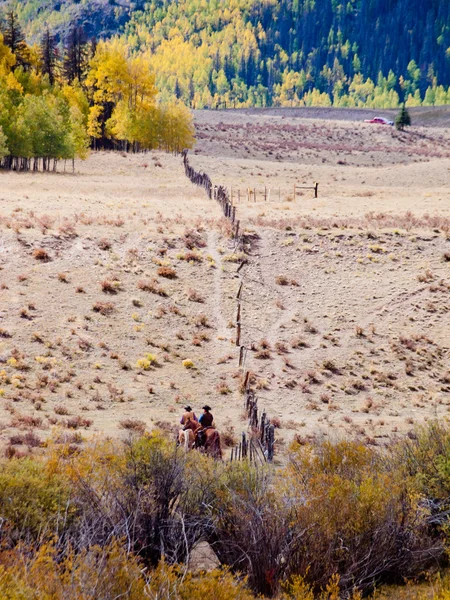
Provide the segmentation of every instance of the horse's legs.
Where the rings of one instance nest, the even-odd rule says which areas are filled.
[[[216,431],[215,441],[214,439],[215,447],[215,458],[218,459],[222,460],[222,453],[220,441],[220,437],[218,433]]]
[[[218,432],[215,429],[212,435],[207,437],[205,444],[205,452],[209,455],[216,459],[222,459],[222,454],[220,442],[220,437]]]

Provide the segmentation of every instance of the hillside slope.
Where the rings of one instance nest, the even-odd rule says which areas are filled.
[[[163,97],[176,95],[195,108],[226,106],[353,106],[395,107],[405,98],[410,106],[421,104],[449,104],[450,66],[450,4],[434,0],[350,0],[346,3],[335,0],[203,0],[152,0],[148,2],[124,0],[60,0],[50,0],[46,2],[10,0],[1,4],[14,7],[30,39],[37,40],[47,24],[64,40],[72,26],[82,25],[88,36],[103,37],[122,33],[134,48],[150,49],[153,55],[153,65]]]
[[[307,95],[306,103],[356,106],[369,103],[377,96],[377,106],[393,106],[405,96],[418,101],[424,98],[427,88],[450,84],[450,64],[448,60],[450,41],[450,5],[432,0],[352,0],[346,3],[333,0],[267,0],[263,3],[252,0],[211,1],[183,0],[172,2],[164,0],[150,0],[143,11],[136,11],[126,29],[129,39],[137,46],[150,47],[156,53],[155,68],[160,77],[159,85],[193,102],[196,107],[211,105],[211,100],[232,105],[245,102],[249,105],[296,105]],[[428,93],[427,102],[434,103],[437,99]],[[446,103],[447,99],[440,97],[438,103]]]
[[[48,0],[44,2],[37,0],[3,0],[0,4],[4,10],[11,7],[16,11],[30,41],[36,41],[40,39],[47,25],[56,34],[58,38],[64,40],[73,26],[82,26],[87,36],[102,38],[117,33],[129,18],[131,9],[129,0],[95,0],[91,1],[85,0]],[[139,3],[133,3],[133,6],[139,5]]]

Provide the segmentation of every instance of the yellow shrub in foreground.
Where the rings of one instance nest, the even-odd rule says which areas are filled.
[[[44,545],[32,559],[9,555],[10,567],[0,566],[0,599],[5,600],[99,600],[110,600],[121,598],[128,600],[141,600],[145,598],[155,600],[253,600],[255,596],[247,589],[245,581],[234,576],[226,570],[217,570],[195,576],[191,573],[185,573],[181,567],[168,566],[162,561],[154,571],[147,572],[136,557],[126,552],[117,540],[113,540],[106,548],[94,546],[77,554],[71,551],[63,561],[59,562],[55,548],[51,545]]]

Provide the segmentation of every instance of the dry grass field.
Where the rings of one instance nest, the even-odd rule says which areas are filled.
[[[307,116],[283,111],[197,112],[198,145],[191,155],[192,165],[242,195],[236,207],[246,239],[248,264],[243,268],[242,341],[248,349],[245,364],[263,407],[277,426],[277,445],[280,449],[294,436],[350,436],[379,445],[429,419],[450,419],[450,130],[443,126],[415,127],[405,133],[357,120],[321,118],[320,112]],[[242,379],[235,342],[236,294],[241,279],[236,272],[239,259],[218,205],[185,178],[180,158],[157,153],[134,156],[100,153],[76,165],[76,173],[34,174],[1,173],[0,215],[0,437],[8,454],[28,452],[49,437],[79,443],[93,435],[122,435],[159,425],[171,435],[186,400],[198,411],[205,401],[213,407],[218,429],[231,441],[246,427],[240,390]],[[319,199],[306,189],[293,198],[293,184],[309,186],[319,181]],[[256,200],[246,201],[247,189],[257,190]],[[263,200],[262,189],[271,190],[269,199]]]

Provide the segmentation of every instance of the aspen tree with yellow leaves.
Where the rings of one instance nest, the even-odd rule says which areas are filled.
[[[193,145],[194,133],[190,111],[174,98],[164,103],[159,100],[149,53],[133,52],[125,42],[116,38],[90,47],[96,50],[88,61],[89,49],[82,47],[80,51],[85,58],[77,68],[80,76],[76,78],[73,68],[69,77],[63,61],[53,44],[50,32],[46,29],[40,46],[27,46],[15,16],[10,17],[7,40],[0,32],[0,168],[19,170],[56,170],[58,162],[86,158],[91,149],[107,148],[134,152],[160,148],[170,152],[178,152]],[[82,46],[83,34],[77,31],[77,40]]]

